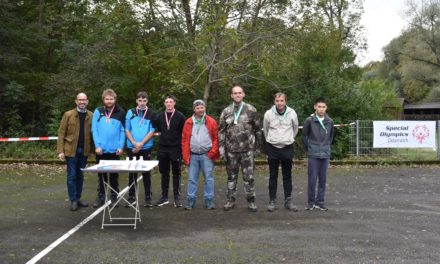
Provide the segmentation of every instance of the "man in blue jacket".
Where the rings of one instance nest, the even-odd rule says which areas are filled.
[[[116,104],[117,94],[111,89],[105,89],[102,94],[102,98],[104,106],[97,108],[94,112],[92,120],[92,133],[95,146],[96,159],[96,163],[98,163],[102,160],[119,160],[120,155],[122,154],[125,142],[125,131],[124,127],[125,123],[125,111]],[[98,173],[98,195],[93,207],[99,207],[103,205],[105,198],[104,181],[108,183],[108,177],[107,173]],[[116,206],[117,192],[119,192],[118,183],[118,173],[110,173],[109,177],[110,183],[110,187],[112,188],[111,195],[112,206]]]
[[[127,111],[125,122],[125,133],[127,138],[128,156],[131,160],[135,157],[137,161],[141,156],[144,160],[151,160],[151,153],[153,145],[153,137],[155,129],[153,123],[156,119],[156,115],[154,111],[147,107],[148,100],[148,96],[146,92],[142,91],[137,94],[136,100],[137,106]],[[143,172],[143,184],[145,192],[145,200],[144,207],[152,207],[151,176],[151,172]],[[135,202],[135,188],[133,185],[129,192],[128,202],[132,204]],[[137,177],[137,173],[129,173],[129,186],[134,182],[136,184]],[[128,203],[125,207],[129,207]]]
[[[326,186],[327,171],[331,152],[331,146],[334,134],[334,124],[332,119],[326,114],[327,104],[323,98],[319,98],[315,100],[314,108],[315,112],[305,120],[302,132],[302,140],[307,150],[308,158],[308,200],[306,210],[311,210],[316,209],[324,211],[328,210],[324,202]],[[318,192],[315,197],[317,180],[318,178]]]

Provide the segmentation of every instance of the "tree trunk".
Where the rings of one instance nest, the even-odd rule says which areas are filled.
[[[43,24],[44,12],[45,0],[39,0],[38,15],[39,13],[38,18],[38,28],[41,32]]]

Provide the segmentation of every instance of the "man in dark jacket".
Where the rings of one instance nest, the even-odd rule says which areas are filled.
[[[67,186],[70,203],[70,211],[76,211],[79,205],[81,207],[87,207],[88,204],[80,200],[83,187],[83,181],[84,177],[81,169],[86,166],[88,155],[92,153],[91,140],[91,130],[92,112],[86,109],[88,102],[87,95],[84,93],[79,93],[75,101],[77,107],[69,111],[65,112],[62,118],[58,132],[57,151],[57,155],[60,160],[66,160],[67,166]]]
[[[175,207],[181,207],[180,196],[181,160],[181,144],[182,132],[185,120],[183,114],[175,109],[176,100],[174,96],[169,95],[164,100],[165,110],[157,116],[157,130],[160,134],[157,156],[159,163],[159,170],[161,174],[161,181],[162,195],[155,205],[158,206],[169,204],[168,196],[170,164],[172,168],[173,182],[174,204]]]
[[[308,158],[308,200],[306,210],[318,209],[323,211],[327,211],[324,201],[326,185],[327,172],[331,151],[331,144],[333,140],[334,132],[334,124],[332,119],[326,114],[327,106],[325,101],[323,98],[319,98],[315,101],[314,108],[315,112],[305,120],[302,132],[302,140],[307,150]],[[318,192],[315,197],[317,180],[318,178]]]

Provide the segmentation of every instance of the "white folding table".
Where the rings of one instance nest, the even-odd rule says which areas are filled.
[[[135,230],[137,221],[141,222],[140,212],[138,198],[138,189],[136,183],[142,179],[142,174],[138,178],[138,179],[118,193],[110,186],[109,181],[104,181],[105,199],[102,218],[102,229],[106,226],[132,226]],[[99,164],[98,164],[82,169],[85,172],[108,173],[119,173],[123,172],[134,173],[140,173],[152,170],[152,169],[158,165],[158,160],[130,160],[126,160],[100,160]],[[124,201],[128,203],[131,208],[135,211],[135,217],[112,217],[112,212],[116,206],[120,201]],[[129,189],[134,186],[135,190],[135,203],[129,203],[125,196]],[[111,190],[117,193],[117,200],[113,205],[108,197]],[[114,220],[133,220],[133,223],[112,223]],[[110,223],[106,223],[105,218],[108,213],[108,219]]]

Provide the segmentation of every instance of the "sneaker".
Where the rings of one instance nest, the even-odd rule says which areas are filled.
[[[88,207],[88,203],[84,202],[80,200],[77,201],[78,207]]]
[[[152,201],[152,199],[150,198],[146,198],[145,200],[144,207],[152,207],[153,206]]]
[[[255,203],[256,202],[248,202],[248,210],[252,212],[257,212],[257,207]]]
[[[187,198],[187,202],[185,206],[185,210],[192,210],[195,206],[195,200],[196,202],[195,198]]]
[[[294,205],[292,201],[291,197],[287,197],[289,198],[286,198],[284,206],[286,207],[284,208],[290,211],[296,212],[299,210]]]
[[[215,208],[215,204],[213,200],[214,199],[205,199],[205,208],[208,210],[214,210]]]
[[[273,212],[277,209],[276,204],[276,200],[270,200],[268,207],[267,205],[267,209],[269,212]]]
[[[165,205],[169,204],[169,202],[168,198],[164,197],[162,197],[156,202],[155,206],[160,207],[164,205]]]
[[[117,199],[115,198],[111,198],[111,202],[110,206],[114,208],[119,207],[119,204]]]
[[[305,210],[310,211],[312,211],[314,207],[314,206],[307,205],[305,209]]]
[[[127,207],[135,206],[136,202],[134,197],[130,197],[129,196],[128,201],[124,206],[124,207],[129,208]]]
[[[235,201],[227,201],[227,202],[224,206],[224,211],[228,211],[234,208],[235,206]]]
[[[78,205],[77,201],[72,201],[70,205],[70,210],[73,211],[77,211],[78,209]]]
[[[322,211],[328,211],[328,207],[327,209],[322,203],[322,205],[316,204],[312,207]]]
[[[174,206],[175,208],[179,208],[182,207],[182,203],[180,202],[180,198],[179,197],[175,197],[174,200]]]
[[[104,206],[104,199],[103,199],[99,197],[97,197],[93,205],[94,208],[97,208],[102,206],[103,204]]]

